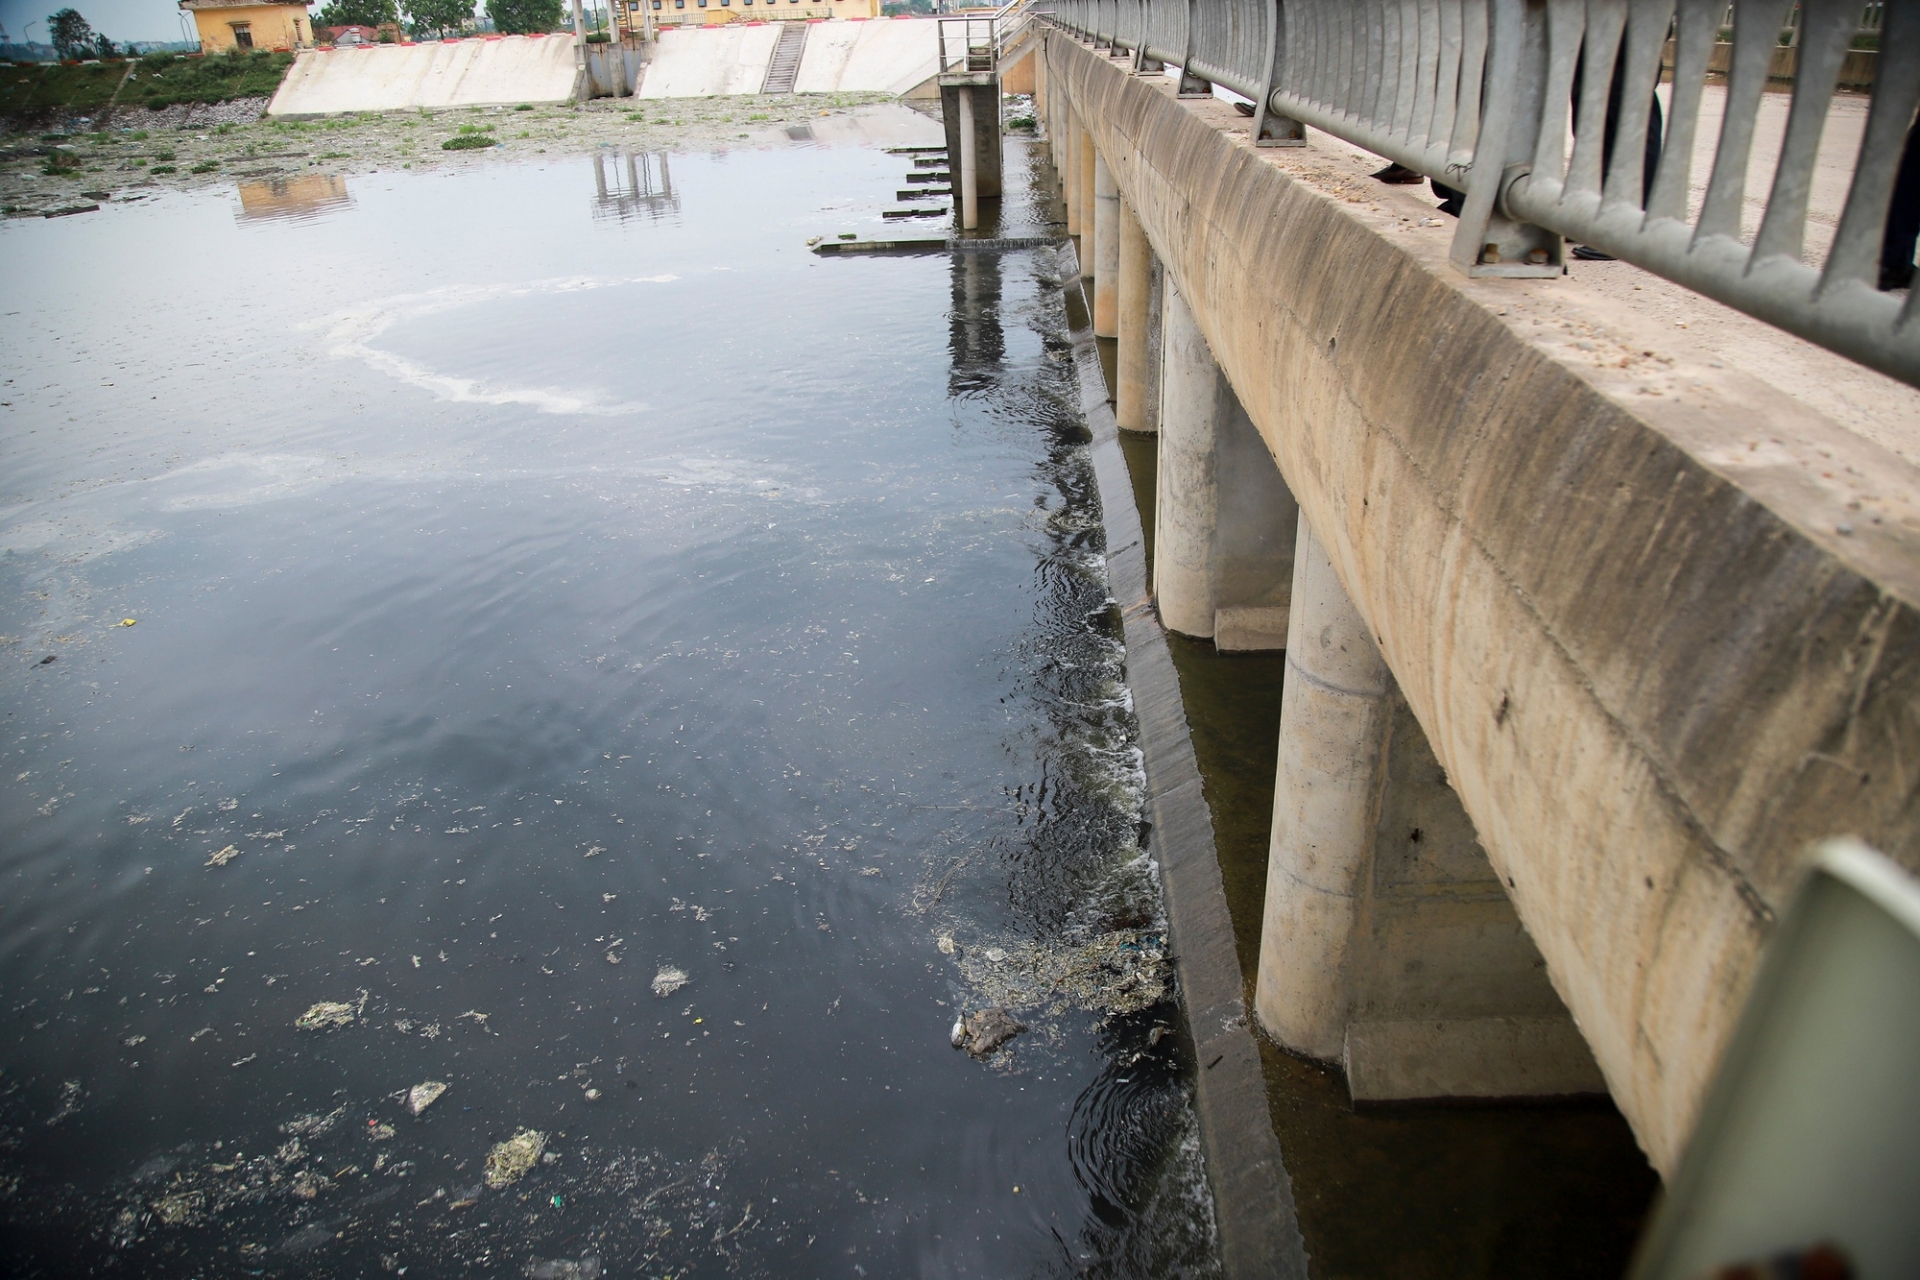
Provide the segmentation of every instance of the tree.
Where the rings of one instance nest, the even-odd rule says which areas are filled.
[[[442,35],[459,33],[474,16],[473,0],[407,0],[406,13],[410,29],[415,35],[428,34]]]
[[[521,34],[553,31],[563,26],[561,0],[487,0],[486,9],[495,26],[496,31],[503,34]]]
[[[398,22],[398,12],[395,0],[331,0],[314,18],[314,27],[319,28],[350,26],[363,26],[377,28],[383,24]]]
[[[94,41],[94,56],[103,60],[115,58],[120,56],[119,52],[113,42],[103,34],[96,34]]]
[[[92,57],[95,52],[95,33],[82,15],[72,8],[65,8],[47,17],[46,21],[51,42],[58,60],[64,61]]]

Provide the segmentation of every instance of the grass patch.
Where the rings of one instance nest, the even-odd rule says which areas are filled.
[[[170,164],[154,165],[149,171],[152,175],[166,175],[176,173],[176,167]]]
[[[116,61],[92,66],[67,66],[56,64],[15,65],[0,67],[0,111],[9,114],[31,110],[65,108],[77,110],[90,110],[104,105],[112,96],[127,68],[124,62]]]
[[[531,104],[519,104],[513,108],[514,111],[523,112],[534,110]]]
[[[195,174],[201,174],[213,172],[219,168],[219,162],[215,160],[209,160],[192,166],[188,172]]]
[[[240,98],[272,96],[292,63],[293,54],[262,51],[191,57],[160,54],[141,59],[121,96],[122,104],[137,102],[156,109],[182,103],[215,104]]]
[[[478,132],[460,134],[441,143],[441,149],[451,151],[481,149],[497,145],[497,141]]]
[[[351,158],[350,153],[334,151],[328,151],[320,154],[318,158],[323,160]]]
[[[81,158],[76,154],[60,150],[54,150],[47,155],[42,163],[41,172],[48,176],[69,176],[77,174],[81,167]]]

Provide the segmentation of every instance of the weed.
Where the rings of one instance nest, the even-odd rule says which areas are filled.
[[[166,165],[157,165],[151,168],[149,172],[154,175],[163,175],[172,174],[176,172],[175,166],[168,164]]]
[[[768,113],[753,113],[748,116],[749,122],[760,121],[765,121],[769,119]]]
[[[624,118],[630,122],[639,123],[643,123],[645,120],[644,112],[635,110],[624,113]]]
[[[80,170],[80,157],[70,152],[55,150],[47,155],[40,171],[47,176],[74,175]]]
[[[441,142],[441,148],[449,151],[487,148],[497,145],[497,140],[485,136],[482,132],[475,131],[470,133],[463,133]]]
[[[513,108],[514,111],[523,112],[534,110],[531,104],[519,104]]]
[[[219,162],[215,160],[208,160],[190,167],[189,172],[195,174],[211,173],[219,168]]]
[[[176,159],[176,154],[171,148],[162,148],[157,150],[153,153],[152,158],[158,161],[170,163]]]
[[[323,160],[328,159],[336,159],[351,158],[350,153],[334,151],[323,152],[318,158]]]

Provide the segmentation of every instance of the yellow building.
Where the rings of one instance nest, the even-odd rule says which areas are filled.
[[[313,45],[312,29],[308,19],[306,0],[179,0],[179,9],[193,13],[203,53],[216,53],[253,49],[285,51]]]
[[[639,3],[651,3],[655,23],[663,26],[684,25],[718,25],[734,22],[753,22],[879,18],[883,0],[639,0],[631,6],[635,27],[639,18]]]

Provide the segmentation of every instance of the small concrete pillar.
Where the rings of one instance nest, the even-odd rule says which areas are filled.
[[[1080,162],[1080,140],[1083,134],[1079,126],[1077,116],[1070,108],[1066,113],[1063,131],[1062,187],[1069,236],[1081,236],[1081,204],[1079,192]]]
[[[958,95],[959,117],[959,173],[961,225],[964,230],[976,230],[979,224],[978,207],[978,164],[972,93],[963,91]]]
[[[962,128],[963,115],[969,127],[975,161],[976,199],[997,201],[1002,191],[1002,164],[1001,95],[998,77],[994,72],[942,73],[937,79],[941,95],[948,157],[951,165],[957,165],[965,152]]]
[[[1262,1026],[1289,1050],[1343,1065],[1355,1100],[1556,1095],[1604,1091],[1604,1081],[1474,833],[1473,826],[1324,550],[1303,517],[1298,527],[1255,1012]]]
[[[1078,159],[1076,174],[1080,221],[1080,256],[1083,275],[1090,276],[1094,273],[1095,182],[1096,148],[1083,119],[1082,126],[1077,135]]]
[[[1271,650],[1284,644],[1294,569],[1294,537],[1298,508],[1266,446],[1213,357],[1191,310],[1170,275],[1163,284],[1162,354],[1153,581],[1162,624],[1185,635],[1214,639],[1218,648]]]
[[[1120,244],[1120,200],[1119,191],[1105,156],[1096,153],[1094,171],[1094,232],[1093,273],[1095,281],[1092,322],[1095,336],[1111,338],[1118,337]]]
[[[1390,710],[1391,676],[1368,628],[1346,595],[1320,543],[1302,515],[1298,524],[1269,859],[1256,998],[1258,1019],[1285,1047],[1324,1060],[1340,1059],[1348,1020],[1348,949],[1354,940],[1372,843]]]
[[[1137,431],[1150,430],[1153,418],[1148,399],[1150,378],[1149,339],[1153,252],[1143,228],[1129,201],[1119,200],[1117,312],[1118,329],[1116,423],[1121,429]]]

